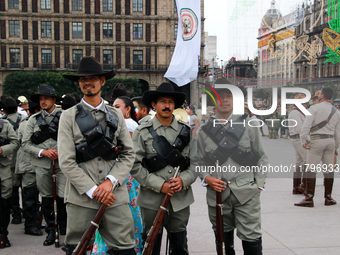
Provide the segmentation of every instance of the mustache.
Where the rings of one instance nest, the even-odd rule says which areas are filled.
[[[163,111],[172,111],[168,108],[164,108],[164,109],[161,110]]]

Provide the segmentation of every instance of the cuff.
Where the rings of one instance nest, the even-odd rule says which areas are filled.
[[[117,180],[114,176],[110,175],[107,175],[105,178],[105,180],[110,179],[111,183],[114,184],[114,182],[118,181]]]
[[[203,187],[207,187],[209,185],[205,182],[205,178],[209,175],[206,175],[203,179],[201,183],[201,184]]]
[[[43,149],[41,149],[38,154],[38,157],[41,158],[42,156],[41,155],[41,151],[42,153]]]
[[[92,198],[93,193],[98,186],[96,185],[94,186],[89,190],[86,192],[86,194],[91,200]]]

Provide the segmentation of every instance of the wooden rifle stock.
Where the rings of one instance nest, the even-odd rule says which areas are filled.
[[[158,235],[160,228],[162,225],[163,220],[165,213],[165,211],[169,211],[166,209],[170,201],[171,196],[167,195],[164,198],[159,210],[154,220],[153,225],[150,230],[147,236],[147,238],[145,242],[143,250],[142,255],[149,255],[151,254]],[[180,167],[175,167],[177,168],[174,168],[176,172],[175,171],[174,179],[178,177]]]
[[[222,192],[220,192],[216,191],[216,229],[217,249],[217,253],[218,255],[222,255],[224,254],[223,249],[224,251],[224,236],[223,217],[223,211],[222,196]],[[219,172],[218,175],[218,179],[221,179],[220,174]],[[217,164],[218,166],[218,162],[217,160]]]
[[[2,215],[0,212],[0,223],[1,221],[0,228],[0,249],[4,249],[4,247],[5,249],[3,240],[2,235],[3,232],[2,227]],[[1,198],[2,194],[1,191],[1,178],[0,180],[0,209],[2,209],[2,202]]]
[[[98,210],[90,224],[85,231],[79,242],[77,246],[74,250],[72,254],[75,255],[83,255],[86,250],[89,243],[97,228],[99,228],[99,223],[105,212],[107,208],[107,206],[103,204],[102,203]],[[113,185],[113,187],[111,192],[114,192],[120,185],[118,179]]]
[[[57,206],[57,188],[56,177],[55,160],[53,160],[52,178],[53,180],[53,201],[54,217],[55,235],[55,248],[59,248],[60,247],[59,240],[59,232],[58,223]]]

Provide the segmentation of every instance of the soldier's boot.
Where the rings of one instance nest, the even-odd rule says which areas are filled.
[[[136,253],[134,249],[132,247],[131,249],[121,250],[112,250],[112,249],[107,251],[108,254],[111,255],[136,255]]]
[[[295,172],[293,174],[293,189],[292,194],[302,194],[299,190],[299,189],[301,182],[301,178],[302,174],[301,170],[301,166],[297,165],[295,167]]]
[[[8,228],[10,221],[10,215],[11,198],[6,199],[2,198],[0,198],[1,200],[1,206],[0,210],[1,216],[1,221],[0,223],[1,227],[0,229],[2,230],[0,233],[3,240],[4,246],[6,248],[11,246],[11,244],[9,240],[8,239]]]
[[[42,200],[42,210],[46,224],[47,225],[45,229],[46,233],[48,234],[45,241],[43,243],[44,246],[48,246],[54,244],[55,242],[54,218],[53,207],[53,202],[54,204],[53,198],[49,197],[43,197]]]
[[[58,215],[58,219],[59,229],[60,235],[65,235],[66,233],[67,220],[66,205],[64,202],[64,198],[58,197],[57,198]]]
[[[158,234],[152,251],[151,255],[160,255],[161,246],[162,238],[162,233]],[[147,234],[142,233],[144,234],[142,235],[143,243],[142,241],[143,249],[147,238]]]
[[[234,231],[230,231],[228,232],[224,232],[224,236],[225,250],[226,255],[235,255],[234,244]]]
[[[11,208],[13,212],[12,215],[12,219],[11,223],[14,224],[18,224],[22,223],[22,210],[20,207],[19,187],[20,186],[13,186],[11,200]]]
[[[307,166],[303,165],[302,170],[302,180],[300,185],[298,189],[299,191],[300,192],[304,194],[306,185],[306,167]]]
[[[274,139],[278,139],[278,133],[275,133],[274,138]]]
[[[305,186],[306,184],[305,190],[305,194],[304,192],[305,198],[298,203],[293,204],[296,206],[309,207],[314,207],[314,203],[313,199],[315,192],[316,177],[316,173],[308,172],[306,174],[306,181]]]
[[[37,216],[37,211],[38,193],[39,195],[38,190],[36,186],[25,188],[23,190],[23,215],[25,219],[25,234],[36,236],[40,236],[43,235],[42,231],[38,229],[37,222],[38,221]]]
[[[258,240],[253,242],[247,241],[242,240],[242,246],[244,251],[244,255],[262,255],[262,240],[261,236]]]
[[[61,249],[66,252],[66,255],[72,255],[74,250],[76,247],[75,245],[64,245],[66,246]],[[85,255],[87,254],[87,251],[86,251],[82,254]]]
[[[185,230],[181,232],[171,233],[170,234],[170,255],[187,255],[189,254],[188,250],[187,239],[187,231]]]
[[[331,197],[333,185],[334,179],[334,173],[324,174],[324,183],[325,193],[324,195],[325,199],[325,203],[324,203],[326,206],[335,205],[337,202]]]

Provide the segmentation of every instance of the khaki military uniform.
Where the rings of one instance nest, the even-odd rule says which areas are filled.
[[[0,119],[3,126],[1,133],[0,131],[0,136],[4,138],[9,140],[9,144],[1,146],[3,152],[0,156],[0,168],[1,190],[2,192],[1,197],[5,199],[10,197],[12,193],[12,176],[11,167],[13,156],[16,152],[20,145],[18,140],[17,135],[12,126],[7,120]]]
[[[260,194],[259,188],[265,188],[266,173],[264,173],[260,167],[258,171],[242,171],[241,166],[229,157],[223,164],[220,161],[218,166],[233,167],[235,171],[231,170],[219,171],[220,177],[217,172],[210,173],[206,170],[210,164],[205,160],[205,156],[209,153],[218,149],[218,145],[205,133],[201,127],[198,129],[198,138],[197,136],[199,164],[201,166],[207,166],[207,168],[200,168],[199,175],[202,180],[208,175],[219,178],[227,184],[226,189],[222,191],[223,217],[224,230],[225,234],[232,231],[236,228],[238,237],[244,241],[254,242],[260,238],[262,234],[261,229],[261,217]],[[251,127],[247,125],[249,118],[245,118],[246,128],[238,144],[248,151],[252,151],[258,153],[260,157],[257,163],[257,166],[268,166],[268,159],[265,153],[261,135],[258,127]],[[207,200],[209,216],[213,229],[216,230],[216,191],[207,185],[207,192],[206,196]],[[232,115],[231,119],[234,123],[240,116]],[[226,130],[230,127],[230,120],[228,123],[223,125]]]
[[[140,186],[139,194],[137,199],[137,203],[140,207],[142,216],[144,234],[149,232],[161,204],[165,196],[161,191],[164,182],[169,182],[170,178],[174,176],[175,172],[173,167],[169,165],[158,171],[151,173],[145,168],[142,165],[143,158],[147,158],[158,153],[153,146],[154,139],[147,128],[151,126],[159,136],[164,136],[170,144],[174,143],[183,127],[186,123],[179,121],[174,117],[172,123],[168,126],[162,125],[156,116],[147,123],[141,125],[136,128],[132,136],[136,156],[134,165],[131,171],[132,176],[139,182]],[[169,234],[178,232],[185,233],[190,213],[189,207],[194,201],[191,185],[195,180],[196,176],[193,170],[187,169],[181,169],[179,176],[183,182],[183,187],[181,191],[176,193],[170,198],[170,202],[168,207],[169,213],[163,223]],[[184,148],[182,155],[191,159],[191,164],[194,164],[194,159],[196,156],[196,147],[197,149],[196,139],[192,138],[191,143]]]
[[[131,212],[128,205],[129,199],[125,180],[132,167],[134,159],[134,152],[132,146],[132,141],[128,131],[121,111],[114,108],[111,108],[118,120],[118,127],[115,133],[115,138],[112,144],[117,145],[118,138],[124,143],[124,148],[119,156],[118,160],[105,160],[99,156],[91,160],[78,164],[76,161],[76,153],[75,146],[86,141],[77,124],[75,117],[78,112],[77,107],[75,106],[63,112],[60,120],[58,137],[59,159],[60,166],[67,179],[65,193],[65,201],[67,205],[68,222],[65,243],[71,246],[77,245],[85,229],[90,223],[97,211],[100,205],[95,199],[91,199],[86,193],[96,185],[98,185],[105,181],[107,175],[111,175],[120,181],[120,186],[115,193],[116,199],[112,206],[107,209],[100,224],[99,231],[109,249],[130,249],[134,247],[134,241],[133,220]],[[104,131],[106,127],[105,116],[105,106],[103,102],[99,109],[92,108],[85,104],[82,99],[81,104],[85,110],[89,110],[96,122],[101,124]]]
[[[43,114],[48,125],[52,121],[59,109],[55,108],[55,110],[50,114],[43,110],[31,116],[26,125],[26,128],[23,136],[22,143],[24,150],[32,156],[32,164],[35,168],[37,181],[37,185],[41,196],[44,197],[52,197],[53,195],[52,173],[53,161],[47,157],[39,156],[39,152],[42,150],[54,149],[58,150],[57,147],[57,141],[51,138],[50,138],[39,144],[34,144],[31,140],[32,135],[37,131],[40,131],[40,127],[38,126],[36,117],[40,114]],[[61,198],[64,197],[65,184],[66,180],[59,167],[58,160],[56,160],[55,163],[56,174],[57,190],[57,196]]]

